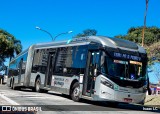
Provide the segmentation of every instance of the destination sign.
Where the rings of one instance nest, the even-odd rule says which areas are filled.
[[[134,64],[142,66],[142,63],[140,62],[134,61],[130,61],[130,64]]]
[[[128,64],[128,62],[127,61],[115,60],[114,59],[114,63],[124,64]]]
[[[72,40],[68,41],[69,42],[83,42],[88,41],[88,37],[83,37],[85,38],[76,38]]]
[[[114,52],[114,57],[128,59],[130,60],[141,61],[141,57],[133,55],[120,53],[116,52]]]

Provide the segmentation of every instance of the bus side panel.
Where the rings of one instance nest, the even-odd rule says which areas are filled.
[[[47,49],[35,49],[34,52],[32,59],[33,57],[33,61],[31,67],[31,72],[30,70],[31,74],[30,81],[30,86],[34,86],[35,84],[36,78],[39,77],[40,77],[41,83],[41,87],[45,86],[44,85],[45,79],[47,68],[47,63],[48,53]]]
[[[56,89],[56,91],[62,92],[63,93],[68,94],[70,93],[70,89],[72,85],[71,85],[74,80],[77,80],[79,83],[79,79],[80,75],[84,75],[86,63],[87,58],[88,46],[89,45],[80,45],[82,46],[65,47],[59,48],[58,55],[57,53],[57,58],[56,60],[54,69],[52,79],[52,86],[53,90]],[[80,85],[82,85],[81,83]]]
[[[20,82],[22,83],[19,85],[24,86],[24,84],[25,78],[24,80],[25,76],[26,66],[28,53],[29,52],[25,53],[21,58],[21,62],[20,60],[21,64],[21,69],[20,73],[21,77],[20,79],[22,80]]]
[[[26,67],[26,65],[27,53],[25,52],[23,53],[16,58],[11,61],[9,66],[8,77],[8,81],[7,83],[9,87],[11,85],[11,81],[15,80],[14,81],[14,85],[17,86],[23,86],[23,84],[22,84],[24,81],[24,75]]]
[[[24,79],[25,80],[24,85],[27,87],[31,86],[30,85],[30,83],[31,71],[33,58],[34,50],[34,45],[30,47],[28,51],[27,61],[26,66],[25,76]]]
[[[74,76],[70,77],[60,76],[52,75],[51,88],[52,90],[63,93],[64,94],[65,94],[69,95],[70,93],[70,89],[71,85],[74,80],[79,81],[79,76]]]
[[[45,78],[45,74],[39,73],[41,72],[37,72],[35,73],[31,73],[30,82],[30,86],[34,87],[35,85],[35,84],[37,77],[39,77],[41,81],[41,88],[45,87],[44,86]]]

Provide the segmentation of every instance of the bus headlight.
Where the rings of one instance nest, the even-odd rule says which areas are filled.
[[[112,83],[105,79],[101,78],[101,83],[106,86],[112,89],[114,88],[114,85]]]

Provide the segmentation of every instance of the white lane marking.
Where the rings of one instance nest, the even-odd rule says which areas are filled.
[[[0,92],[0,94],[5,94],[5,92]]]
[[[1,94],[0,93],[0,97],[1,97],[8,102],[13,105],[21,105],[19,104],[7,97]]]

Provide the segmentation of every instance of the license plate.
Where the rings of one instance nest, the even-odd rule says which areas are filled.
[[[132,102],[132,99],[128,98],[124,98],[124,102],[128,102],[128,103]]]

